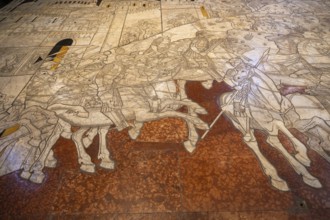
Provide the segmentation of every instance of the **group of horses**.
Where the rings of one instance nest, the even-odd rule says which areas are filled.
[[[21,135],[13,134],[5,138],[0,139],[0,146],[3,147],[13,143],[25,135],[29,137],[25,144],[30,144],[32,148],[40,148],[39,153],[33,153],[29,155],[30,159],[25,161],[21,175],[24,178],[36,183],[42,183],[45,177],[43,167],[55,167],[57,162],[51,149],[60,137],[73,140],[77,150],[80,169],[86,172],[95,172],[95,166],[86,151],[95,136],[99,134],[99,150],[98,157],[101,161],[100,166],[107,169],[114,169],[114,162],[111,158],[108,148],[111,144],[106,135],[110,129],[115,127],[113,121],[102,112],[102,108],[88,108],[84,106],[57,102],[47,106],[46,108],[27,105],[18,115],[5,118],[1,130],[18,123],[21,127]],[[176,73],[171,79],[155,81],[137,86],[119,86],[117,89],[123,105],[119,109],[127,121],[131,122],[127,132],[133,140],[137,138],[144,123],[170,117],[179,118],[186,122],[188,131],[188,138],[183,144],[188,152],[193,152],[200,138],[197,129],[206,130],[210,129],[208,125],[199,118],[197,114],[207,114],[206,110],[197,103],[187,98],[184,88],[185,82],[191,80],[189,72],[198,70],[179,68]],[[252,135],[254,128],[268,132],[267,142],[280,151],[285,157],[297,173],[302,176],[304,182],[313,187],[318,188],[322,186],[318,179],[310,174],[306,167],[311,166],[307,154],[307,148],[313,149],[330,163],[330,158],[325,150],[329,150],[330,118],[329,114],[316,99],[307,95],[295,93],[286,96],[299,117],[291,122],[291,127],[297,129],[306,135],[309,139],[307,147],[291,134],[288,128],[281,119],[272,121],[273,130],[270,132],[259,124],[255,126],[251,122],[249,128]],[[272,185],[276,188],[283,191],[289,190],[287,183],[277,173],[276,169],[264,156],[260,150],[256,139],[242,140],[251,148],[257,157],[265,173],[270,179]],[[293,157],[281,143],[277,136],[279,131],[283,132],[294,145],[297,152]],[[233,125],[243,133],[245,132],[229,107],[223,113],[232,121]],[[199,70],[199,77],[193,80],[204,83],[214,79],[207,71]],[[219,104],[233,105],[230,100],[233,93],[219,94]],[[38,114],[42,122],[47,122],[49,126],[33,126],[34,122],[30,113]],[[178,111],[182,106],[186,106],[187,112]],[[44,76],[56,82],[53,75]],[[71,126],[78,127],[73,133]],[[247,71],[243,68],[235,71]],[[313,109],[312,115],[307,109]],[[308,106],[303,106],[302,103],[308,103]],[[42,73],[36,73],[35,77]],[[321,119],[320,115],[325,116]]]

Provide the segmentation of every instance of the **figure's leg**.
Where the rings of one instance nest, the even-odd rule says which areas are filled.
[[[295,155],[296,159],[306,166],[310,166],[311,161],[310,160],[308,157],[307,153],[307,149],[305,145],[299,141],[296,137],[294,137],[288,129],[287,129],[282,121],[274,121],[275,127],[276,125],[276,131],[277,129],[283,132],[290,140],[292,142],[295,149],[298,153]]]
[[[108,149],[107,150],[107,146],[106,142],[107,138],[106,136],[109,130],[110,126],[104,126],[106,127],[101,127],[98,129],[99,137],[99,148],[98,159],[101,159],[100,167],[107,169],[114,169],[115,164],[113,160],[110,159],[110,153]]]
[[[271,135],[267,138],[267,142],[272,146],[278,150],[279,150],[292,166],[295,171],[299,174],[303,176],[303,181],[307,184],[315,188],[321,188],[322,186],[318,179],[311,175],[304,166],[300,163],[290,154],[288,152],[283,146],[277,136],[279,132],[275,131],[270,134]]]
[[[82,142],[82,138],[85,133],[89,128],[80,128],[79,130],[75,132],[72,136],[72,139],[75,143],[78,155],[78,162],[81,164],[80,169],[86,172],[92,173],[95,172],[95,165],[92,163],[91,158],[86,152]]]
[[[264,172],[270,179],[272,185],[276,188],[283,191],[287,191],[290,189],[289,188],[287,184],[283,179],[279,177],[277,171],[273,165],[267,160],[261,152],[256,141],[245,141],[245,142],[249,147],[249,148],[253,150],[253,151],[257,157]]]

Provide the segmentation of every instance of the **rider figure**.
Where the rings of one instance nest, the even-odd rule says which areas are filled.
[[[184,52],[183,57],[185,58],[186,64],[188,68],[197,68],[202,70],[209,74],[214,79],[220,82],[222,79],[222,77],[220,73],[218,73],[217,69],[212,60],[208,55],[209,52],[213,49],[215,45],[217,45],[218,44],[213,41],[208,41],[210,40],[206,37],[206,33],[203,31],[198,31],[197,33],[196,31],[196,36],[191,42],[187,51]],[[203,82],[203,86],[206,88],[210,88],[212,86],[213,80],[207,80],[209,81]]]
[[[226,111],[233,107],[234,115],[243,129],[245,134],[244,139],[247,141],[254,141],[254,137],[250,129],[251,118],[258,125],[270,131],[272,130],[272,121],[275,120],[283,121],[283,115],[289,111],[292,107],[292,105],[288,99],[281,95],[274,82],[266,75],[255,67],[245,63],[241,59],[233,69],[229,69],[226,73],[224,80],[226,83],[236,90],[236,92],[232,93],[232,103],[221,103],[225,105],[221,108]]]
[[[124,77],[127,69],[127,67],[124,62],[125,60],[125,50],[122,48],[118,48],[116,51],[115,61],[109,64],[105,65],[95,78],[95,81],[97,85],[98,91],[98,96],[102,102],[102,113],[111,119],[114,123],[119,131],[123,130],[125,128],[129,126],[121,110],[123,104],[118,89],[118,84],[120,80]]]

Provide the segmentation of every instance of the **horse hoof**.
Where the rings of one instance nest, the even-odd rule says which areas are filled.
[[[185,141],[184,144],[185,149],[190,153],[192,153],[196,148],[197,147],[190,142],[192,141]]]
[[[21,171],[23,172],[19,175],[24,179],[29,179],[31,177],[31,173],[28,171]]]
[[[57,160],[56,159],[52,159],[50,160],[46,160],[45,165],[46,167],[51,168],[55,168],[57,164]]]
[[[195,111],[196,113],[204,115],[209,113],[203,108],[196,108]]]
[[[135,140],[139,135],[140,134],[140,130],[134,129],[136,128],[131,128],[128,132],[128,133],[131,138],[131,139]]]
[[[284,191],[288,191],[290,190],[286,182],[287,181],[281,180],[283,179],[276,180],[278,179],[271,179],[271,182],[272,186],[273,186],[279,190]]]
[[[310,186],[316,188],[322,188],[322,185],[317,178],[313,178],[312,176],[312,178],[308,178],[304,176],[303,177],[303,181]]]
[[[95,171],[95,165],[93,164],[82,164],[80,167],[81,170],[85,172],[92,173],[96,172]]]
[[[41,172],[37,172],[39,173],[33,173],[30,178],[29,180],[35,183],[41,184],[43,181],[45,177],[45,174]]]
[[[115,162],[111,160],[109,161],[102,161],[99,166],[105,169],[114,169],[115,167]]]
[[[205,81],[201,83],[204,88],[209,90],[210,89],[211,89],[213,84],[213,80],[207,80],[209,81]]]
[[[311,162],[309,158],[305,157],[304,157],[300,154],[296,154],[295,157],[297,160],[305,166],[308,167],[310,167]]]

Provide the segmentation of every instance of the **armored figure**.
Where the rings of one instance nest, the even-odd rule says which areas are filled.
[[[118,89],[118,84],[120,80],[124,77],[128,66],[124,63],[127,57],[125,54],[125,50],[119,47],[116,51],[115,61],[111,63],[104,66],[95,78],[95,82],[97,86],[97,90],[98,96],[102,103],[102,113],[108,117],[114,122],[116,126],[119,131],[129,126],[121,110],[122,106],[122,101]]]

